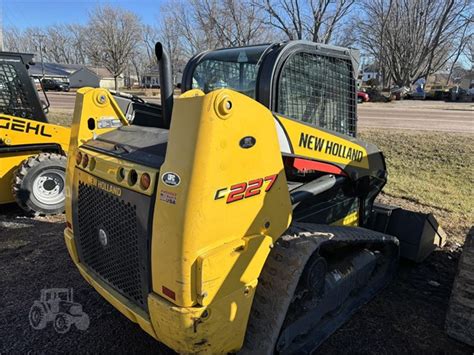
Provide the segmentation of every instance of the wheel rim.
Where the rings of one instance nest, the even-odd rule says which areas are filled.
[[[48,205],[54,205],[60,203],[64,200],[65,196],[64,192],[65,182],[64,171],[57,169],[51,169],[43,172],[36,177],[33,183],[33,194],[36,199],[41,203]]]

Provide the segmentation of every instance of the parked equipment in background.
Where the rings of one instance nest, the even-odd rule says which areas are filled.
[[[451,97],[450,90],[449,86],[445,85],[433,85],[428,89],[426,91],[426,99],[437,100],[449,100]]]
[[[33,55],[20,53],[0,52],[0,204],[15,202],[28,213],[39,214],[55,214],[64,212],[65,196],[65,181],[66,153],[69,147],[70,135],[70,128],[52,124],[48,122],[46,115],[49,104],[45,104],[40,100],[34,84],[27,71],[28,67],[33,64]],[[95,122],[83,121],[80,135],[76,139],[89,139],[95,133],[111,130],[109,126],[104,129],[96,126]]]
[[[369,96],[366,92],[362,91],[357,91],[357,103],[362,104],[360,103],[368,102],[369,100]]]
[[[184,70],[181,96],[174,100],[169,57],[160,43],[155,47],[160,69],[161,107],[133,108],[131,124],[97,136],[77,148],[75,127],[101,115],[121,117],[112,95],[99,102],[96,89],[78,90],[68,164],[65,242],[72,259],[85,279],[115,307],[149,334],[178,352],[232,353],[238,351],[256,353],[310,353],[358,309],[390,281],[396,271],[400,251],[398,238],[370,228],[389,225],[391,215],[374,213],[374,201],[388,179],[383,154],[378,148],[357,138],[356,86],[358,54],[348,49],[301,41],[207,51],[192,57]],[[397,217],[400,223],[425,223],[425,220],[405,220],[403,214]],[[415,235],[414,244],[425,238]],[[424,231],[416,224],[412,230]]]
[[[368,88],[364,91],[369,95],[371,103],[372,102],[388,102],[392,100],[392,96],[388,93],[384,93],[378,89],[374,87],[372,88]]]
[[[69,83],[56,80],[52,79],[42,79],[41,81],[42,87],[44,91],[61,91],[68,92],[70,89]]]

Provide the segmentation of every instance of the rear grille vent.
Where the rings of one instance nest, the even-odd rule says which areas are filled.
[[[149,258],[140,258],[140,242],[136,212],[136,205],[126,202],[95,187],[79,182],[78,201],[78,215],[79,229],[76,237],[82,262],[125,297],[142,308],[146,309],[147,286],[147,267],[143,265],[143,260]]]

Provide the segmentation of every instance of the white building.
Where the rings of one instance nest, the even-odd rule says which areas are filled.
[[[376,70],[375,65],[371,64],[364,67],[362,71],[362,77],[361,79],[364,84],[370,80],[378,80],[380,77],[380,73]]]
[[[68,82],[71,88],[90,87],[100,87],[114,90],[115,84],[113,75],[106,69],[102,67],[94,67],[78,64],[44,63],[44,70],[41,63],[37,63],[34,65],[30,66],[29,72],[32,77],[43,77],[56,80]],[[119,88],[124,87],[124,81],[123,74],[117,78],[117,83]]]
[[[115,81],[113,76],[112,73],[105,68],[101,67],[94,67],[88,66],[90,67],[87,67],[90,71],[96,75],[99,81],[99,87],[109,89],[114,89],[115,87]],[[124,77],[122,73],[117,79],[117,87],[120,88],[124,87]]]
[[[70,87],[75,88],[86,87],[84,86],[93,87],[100,87],[100,78],[96,74],[86,67],[83,67],[73,72],[69,75],[69,79]]]

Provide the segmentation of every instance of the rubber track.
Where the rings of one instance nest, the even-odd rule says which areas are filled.
[[[474,347],[474,228],[471,229],[464,244],[462,256],[459,262],[458,272],[454,283],[447,316],[446,325],[447,333],[452,337]]]
[[[21,190],[21,187],[23,180],[28,173],[31,168],[38,165],[42,162],[46,160],[67,160],[66,156],[56,153],[41,153],[24,160],[16,171],[13,177],[11,188],[12,193],[18,205],[27,213],[34,216],[45,215],[34,210],[30,207],[18,196],[17,192]]]
[[[260,276],[249,319],[242,354],[273,354],[279,335],[301,275],[309,258],[322,244],[330,242],[342,242],[356,244],[377,241],[398,244],[398,240],[394,237],[370,230],[356,227],[339,227],[300,223],[295,223],[287,231],[275,244],[272,249]]]

